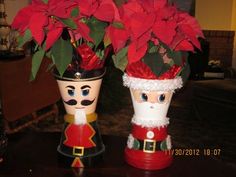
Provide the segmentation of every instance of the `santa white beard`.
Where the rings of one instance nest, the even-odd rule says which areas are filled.
[[[168,125],[169,123],[169,118],[166,117],[170,102],[164,103],[163,104],[157,103],[144,102],[140,103],[135,100],[132,94],[131,95],[133,103],[134,111],[134,115],[132,119],[132,123],[139,125],[143,127],[163,127]]]

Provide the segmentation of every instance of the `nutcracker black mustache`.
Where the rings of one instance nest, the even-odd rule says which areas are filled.
[[[81,105],[86,106],[88,106],[92,104],[95,100],[95,98],[92,100],[83,100],[81,101]],[[74,99],[70,99],[72,100],[65,101],[63,101],[67,104],[72,106],[77,104],[77,101]]]

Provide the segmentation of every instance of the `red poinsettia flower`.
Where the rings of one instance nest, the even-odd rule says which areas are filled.
[[[84,23],[80,21],[82,20],[78,19],[76,21],[77,28],[75,29],[68,29],[69,32],[72,39],[72,41],[77,41],[82,38],[88,41],[93,42],[93,40],[90,36],[90,28]]]
[[[93,15],[98,7],[99,3],[98,0],[75,0],[79,6],[80,14],[83,16],[87,16],[85,17]]]
[[[112,28],[111,24],[115,21],[119,21],[120,17],[119,12],[114,3],[113,0],[32,0],[31,4],[19,11],[12,24],[12,28],[18,30],[23,38],[22,38],[21,45],[33,39],[37,44],[33,58],[32,76],[35,77],[44,56],[50,57],[61,75],[64,73],[71,61],[73,48],[76,48],[78,53],[82,56],[82,62],[80,67],[86,70],[96,69],[102,67],[104,63],[103,59],[107,54],[110,43],[106,43],[104,36],[105,36],[106,28]]]
[[[31,30],[32,36],[39,45],[41,45],[45,38],[46,36],[46,50],[50,48],[57,39],[58,39],[62,32],[64,27],[63,23],[53,17],[63,18],[67,18],[70,17],[70,13],[73,6],[74,8],[76,4],[72,1],[66,0],[60,0],[60,3],[56,0],[48,0],[48,3],[45,3],[41,0],[33,0],[31,5],[21,10],[20,11],[15,18],[12,24],[12,28],[19,30],[22,34],[27,29]]]
[[[119,13],[117,8],[113,0],[75,0],[75,3],[76,1],[78,5],[80,10],[80,15],[82,16],[89,17],[93,15],[94,16],[98,19],[104,21],[110,22],[114,20],[115,19],[119,19]]]
[[[202,32],[200,27],[195,18],[192,17],[186,13],[181,12],[177,12],[176,16],[175,17],[178,25],[177,32],[177,33],[170,46],[174,49],[178,51],[178,50],[187,51],[193,51],[194,49],[193,45],[199,49],[200,49],[200,44],[197,38],[197,37],[201,37],[204,38],[204,36]]]
[[[119,50],[127,45],[128,47],[128,51],[127,55],[129,64],[136,62],[142,58],[147,52],[149,42],[152,41],[156,45],[164,44],[174,51],[193,51],[194,47],[200,48],[200,44],[197,37],[203,37],[200,27],[195,19],[188,14],[183,12],[179,12],[175,6],[170,6],[167,0],[131,0],[121,6],[120,11],[120,22],[125,26],[117,31],[123,31],[119,34],[125,34],[125,37],[121,37],[115,33],[113,28],[108,33],[113,46],[115,50],[115,52],[119,52]]]

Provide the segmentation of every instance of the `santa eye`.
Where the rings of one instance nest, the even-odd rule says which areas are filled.
[[[87,96],[89,93],[89,89],[86,89],[82,90],[82,96]]]
[[[161,103],[165,102],[166,98],[165,94],[160,94],[158,97],[158,102]]]
[[[145,102],[148,100],[148,97],[146,93],[141,93],[141,100]]]

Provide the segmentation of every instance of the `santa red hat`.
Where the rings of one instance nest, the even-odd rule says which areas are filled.
[[[183,83],[182,79],[180,76],[176,76],[181,72],[181,66],[174,65],[166,72],[159,76],[155,75],[149,67],[141,61],[137,62],[127,66],[126,71],[126,72],[123,76],[123,85],[129,88],[142,90],[153,91],[173,91],[182,87]]]

